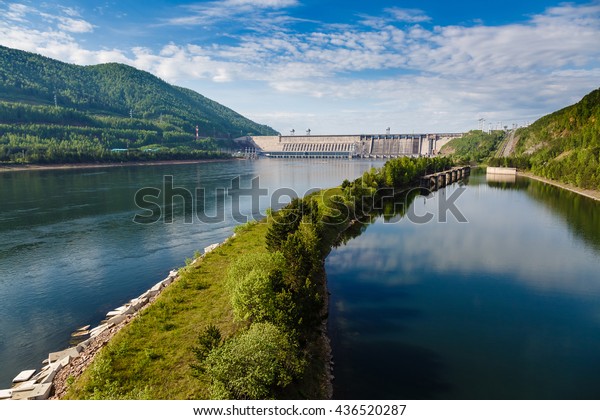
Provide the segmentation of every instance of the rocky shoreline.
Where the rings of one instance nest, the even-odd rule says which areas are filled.
[[[42,362],[43,366],[36,374],[36,369],[23,371],[16,376],[11,389],[0,390],[0,399],[23,400],[61,399],[64,395],[72,378],[77,378],[92,362],[96,354],[124,327],[135,319],[138,314],[156,300],[163,290],[179,278],[178,271],[174,270],[169,273],[168,277],[156,284],[141,295],[131,300],[126,304],[107,313],[107,318],[98,326],[89,330],[89,325],[77,331],[75,335],[90,336],[77,345],[58,352],[50,353],[48,358]],[[219,244],[213,244],[205,249],[205,253],[214,250]]]
[[[118,332],[133,321],[138,315],[142,311],[154,302],[165,288],[169,286],[179,278],[178,271],[174,270],[169,273],[168,277],[159,282],[142,294],[123,305],[107,313],[106,319],[97,326],[91,329],[87,326],[76,331],[72,336],[85,339],[76,345],[58,352],[50,353],[48,359],[42,362],[43,366],[38,372],[34,369],[21,372],[15,379],[11,389],[0,390],[0,399],[27,400],[62,399],[66,394],[69,387],[91,364],[96,356],[111,340]],[[324,364],[322,374],[319,380],[322,394],[322,398],[331,399],[333,392],[333,366],[332,351],[328,334],[327,322],[329,301],[329,294],[327,288],[326,274],[323,267],[322,280],[324,306],[322,312],[323,319],[316,348]],[[208,253],[219,247],[220,243],[216,243],[204,248],[204,254],[192,262],[193,266]]]

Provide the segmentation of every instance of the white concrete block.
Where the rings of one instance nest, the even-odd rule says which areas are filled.
[[[87,330],[83,331],[77,331],[71,334],[72,335],[70,336],[75,338],[88,336],[91,333]]]
[[[91,343],[91,338],[88,338],[77,345],[77,349],[80,353],[84,351]]]
[[[138,299],[149,299],[151,296],[151,292],[152,291],[148,290],[138,297]]]
[[[127,319],[128,315],[120,314],[122,315],[118,315],[109,319],[108,319],[107,323],[109,326],[112,325],[117,325],[121,323]]]
[[[204,254],[206,254],[212,251],[217,248],[220,244],[218,243],[214,243],[216,244],[208,245],[210,246],[204,248]]]
[[[56,374],[70,363],[72,359],[72,357],[68,355],[60,360],[51,364],[48,374],[45,378],[40,381],[40,383],[45,384],[52,383],[53,380]]]
[[[122,313],[122,315],[128,315],[132,314],[136,312],[136,310],[134,306],[130,305]]]
[[[77,348],[78,347],[72,347],[65,350],[58,352],[50,353],[48,358],[50,362],[51,363],[56,362],[54,361],[60,360],[68,356],[75,357],[79,356],[79,352]]]
[[[90,334],[92,338],[97,336],[103,332],[108,329],[108,325],[106,323],[95,328],[90,331]]]
[[[39,384],[35,386],[33,390],[21,392],[13,392],[12,399],[23,400],[43,400],[47,399],[50,395],[52,387],[52,383],[46,383],[44,384]]]
[[[114,310],[110,311],[106,314],[107,319],[108,318],[110,318],[114,316],[121,315],[122,313],[122,311]]]
[[[12,382],[15,383],[28,381],[34,374],[36,370],[34,369],[32,370],[26,370],[21,372],[14,378]]]
[[[161,290],[163,286],[162,281],[154,285],[150,290],[150,292],[157,292]]]
[[[132,307],[134,312],[136,312],[140,310],[148,301],[148,299],[146,298],[137,298],[131,301],[131,307]]]
[[[148,291],[148,298],[152,298],[158,295],[161,292],[158,290],[154,290],[156,291]]]
[[[47,364],[47,365],[43,367],[40,371],[31,378],[31,380],[35,380],[37,382],[46,377],[50,371],[51,365]]]
[[[36,381],[34,380],[30,380],[28,381],[22,382],[13,388],[12,392],[17,392],[30,391],[34,389]]]
[[[12,397],[12,395],[13,391],[9,389],[3,389],[5,390],[0,390],[0,400],[8,399]]]

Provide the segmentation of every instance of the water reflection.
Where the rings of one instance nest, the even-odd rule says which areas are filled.
[[[334,397],[339,398],[472,398],[596,398],[600,396],[598,375],[600,363],[595,355],[600,349],[600,312],[597,305],[600,295],[598,247],[598,203],[575,197],[540,183],[518,177],[514,184],[487,181],[484,175],[474,175],[456,204],[469,223],[460,223],[450,216],[441,224],[439,201],[463,186],[453,185],[428,197],[413,197],[410,203],[415,214],[434,213],[434,222],[416,225],[404,212],[393,217],[379,218],[371,225],[348,232],[353,239],[331,252],[326,263],[331,300],[330,328],[335,362]]]
[[[241,198],[239,208],[242,215],[260,217],[271,204],[270,195],[280,187],[290,188],[301,197],[311,188],[336,186],[345,178],[354,179],[364,172],[383,163],[375,161],[290,161],[266,160],[214,162],[208,164],[125,167],[55,171],[32,171],[0,173],[0,328],[0,388],[6,387],[19,370],[38,366],[48,353],[67,347],[71,331],[83,325],[98,323],[108,311],[139,294],[165,276],[170,269],[183,265],[184,259],[193,255],[194,251],[227,238],[237,222],[232,218],[231,199],[221,200],[217,193],[231,187],[233,179],[239,177],[241,188],[248,188],[255,177],[260,177],[260,187],[268,190],[268,194],[260,199],[258,209],[253,209],[251,197]],[[190,209],[180,198],[161,206],[162,213],[173,215],[173,223],[135,224],[132,217],[139,211],[134,202],[135,192],[144,187],[162,188],[165,175],[173,175],[173,185],[193,192],[197,188],[205,188],[206,194],[199,209],[210,215],[220,212],[225,216],[219,223],[205,223],[189,213]],[[191,215],[194,223],[184,223]]]
[[[508,184],[515,184],[517,179],[516,174],[508,175],[510,174],[493,174],[489,173],[487,174],[486,175],[486,180],[488,184],[488,185],[495,184],[501,184],[499,185]]]

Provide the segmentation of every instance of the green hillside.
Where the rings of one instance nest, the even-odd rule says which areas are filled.
[[[528,159],[532,172],[543,177],[565,182],[583,188],[600,189],[600,88],[585,96],[580,102],[543,117],[527,128],[519,129],[517,133],[518,141],[511,157]]]
[[[223,106],[191,90],[173,86],[150,74],[126,65],[113,63],[90,66],[79,66],[65,63],[37,55],[0,46],[0,162],[62,162],[128,160],[167,158],[199,157],[219,148],[232,146],[230,139],[244,134],[277,134],[271,127],[258,124]],[[110,149],[130,148],[130,154],[116,156]],[[197,125],[202,140],[196,141],[194,133]]]
[[[453,155],[455,161],[463,164],[480,163],[492,155],[504,138],[505,133],[502,131],[493,131],[490,133],[486,133],[480,130],[474,130],[465,134],[459,138],[453,139],[443,146],[440,153],[444,155]]]
[[[448,142],[439,153],[446,155],[452,155],[455,161],[463,163],[483,163],[492,166],[510,166],[531,171],[535,174],[546,178],[564,182],[581,188],[600,189],[600,88],[585,96],[580,102],[543,117],[528,127],[506,133],[502,131],[494,131],[488,134],[478,130],[467,133],[462,137]]]

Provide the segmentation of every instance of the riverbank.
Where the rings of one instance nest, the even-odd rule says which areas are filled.
[[[233,310],[226,284],[227,273],[231,265],[243,255],[266,252],[265,238],[270,221],[265,219],[245,225],[233,236],[179,271],[179,276],[153,303],[118,328],[105,330],[84,353],[58,374],[54,382],[55,390],[54,399],[203,399],[211,397],[208,393],[210,378],[194,376],[193,366],[197,361],[191,349],[196,346],[198,336],[210,325],[216,325],[224,337],[232,337],[248,328],[248,322],[234,321]],[[332,393],[331,350],[327,333],[327,298],[326,275],[323,268],[318,275],[324,307],[321,314],[323,320],[314,338],[305,348],[308,355],[304,375],[285,389],[281,397],[287,399],[329,399]]]
[[[64,164],[50,164],[46,165],[38,164],[26,164],[20,165],[0,164],[0,172],[28,171],[47,170],[66,170],[77,169],[100,168],[120,167],[139,166],[154,166],[171,165],[196,164],[214,162],[219,162],[235,160],[235,158],[226,158],[222,159],[210,159],[188,160],[147,161],[143,162],[129,162],[107,163],[86,163]]]
[[[245,369],[227,368],[226,376],[217,376],[198,369],[197,347],[199,338],[210,328],[216,329],[225,340],[220,344],[225,351],[245,340],[265,322],[272,322],[271,332],[278,324],[288,334],[285,340],[298,340],[291,346],[301,351],[294,356],[302,358],[297,366],[305,366],[304,375],[292,376],[296,379],[283,388],[269,381],[267,398],[304,399],[322,399],[331,395],[331,361],[326,329],[327,307],[322,314],[315,304],[327,298],[326,279],[318,275],[328,250],[337,243],[340,233],[352,223],[356,209],[373,208],[379,190],[374,185],[392,188],[405,188],[418,180],[419,175],[443,166],[445,161],[405,158],[386,163],[385,167],[367,172],[355,181],[344,181],[341,187],[331,189],[307,199],[298,201],[285,212],[272,213],[277,219],[297,221],[296,212],[307,219],[301,226],[293,223],[254,222],[236,229],[237,235],[198,261],[179,270],[179,278],[151,305],[142,311],[95,354],[94,361],[81,373],[81,369],[66,375],[63,381],[68,387],[65,398],[83,399],[202,399],[214,397],[215,383],[227,383],[234,374],[246,375]],[[244,267],[239,273],[261,273],[236,263],[241,262],[254,264],[257,256],[266,268],[273,266],[276,284],[286,287],[272,290],[279,299],[273,312],[266,306],[250,318],[240,314],[239,301],[231,301],[238,289],[233,289],[227,275],[231,266]],[[245,393],[232,393],[218,398],[244,398]],[[249,362],[264,364],[270,360],[251,357]],[[253,310],[253,302],[241,301]],[[252,282],[257,277],[239,276]],[[214,352],[215,357],[223,357],[224,352]],[[209,367],[219,366],[213,358]],[[234,361],[240,352],[230,353]],[[285,226],[293,226],[292,232],[287,232]]]
[[[518,171],[516,175],[525,177],[549,184],[584,196],[600,202],[600,191],[596,190],[583,189],[558,181],[551,180],[546,178],[535,175],[529,172],[524,172]]]

